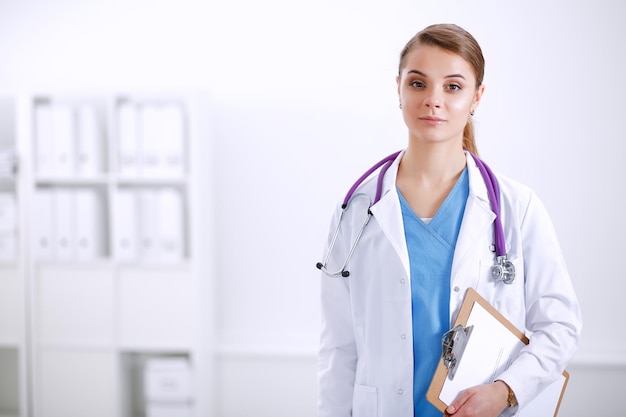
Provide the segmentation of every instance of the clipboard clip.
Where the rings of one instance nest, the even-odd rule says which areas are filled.
[[[448,370],[448,379],[453,380],[457,369],[473,329],[473,326],[464,327],[460,324],[459,324],[444,334],[442,338],[442,356],[444,365]]]

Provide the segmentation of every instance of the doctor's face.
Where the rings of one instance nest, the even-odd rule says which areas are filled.
[[[418,45],[406,56],[406,64],[397,78],[398,92],[404,120],[409,130],[410,140],[429,143],[452,142],[462,145],[463,131],[471,112],[476,108],[481,98],[484,86],[476,87],[476,75],[471,65],[460,56],[438,47],[426,45]]]

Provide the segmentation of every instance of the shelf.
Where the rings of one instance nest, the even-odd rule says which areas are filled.
[[[198,204],[190,160],[199,138],[205,136],[195,119],[198,109],[191,109],[195,99],[186,94],[37,94],[21,95],[10,118],[16,125],[11,134],[14,147],[24,159],[16,178],[0,179],[0,191],[9,190],[16,201],[19,262],[0,260],[0,392],[0,417],[58,415],[73,417],[88,415],[146,415],[139,380],[143,362],[154,357],[179,357],[203,363],[212,359],[197,357],[206,353],[205,340],[198,335],[207,324],[200,316],[200,299],[208,299],[199,292],[206,290],[198,275],[196,254],[210,230],[200,236],[193,211]]]
[[[59,267],[78,267],[82,268],[86,267],[91,268],[113,268],[116,264],[108,257],[104,257],[100,259],[90,260],[35,260],[33,263],[39,268],[46,268],[50,267],[54,268]]]
[[[185,346],[181,345],[169,345],[171,346],[162,345],[158,346],[145,344],[139,344],[133,345],[130,344],[126,345],[119,345],[117,348],[122,355],[140,355],[157,356],[161,355],[166,356],[189,356],[194,348],[191,344]]]
[[[111,180],[104,174],[100,176],[86,177],[78,177],[80,176],[73,177],[61,176],[57,177],[53,176],[37,176],[35,179],[35,185],[38,186],[107,186]]]
[[[194,349],[193,345],[190,343],[188,344],[171,345],[163,344],[122,344],[117,348],[123,354],[167,355],[173,355],[177,356],[182,355],[189,355]]]
[[[187,177],[174,177],[170,178],[164,177],[145,178],[119,177],[113,181],[113,182],[120,186],[135,186],[139,187],[146,186],[164,186],[183,187],[187,185],[188,181]]]
[[[37,176],[35,179],[35,186],[67,186],[71,187],[78,186],[106,186],[110,184],[121,186],[135,186],[139,187],[146,186],[150,187],[159,186],[164,186],[183,187],[187,185],[188,181],[188,177],[153,177],[149,178],[125,177],[120,177],[108,176],[104,175],[91,177],[43,176]],[[7,185],[13,185],[13,181],[0,179],[0,187],[6,182]]]
[[[37,260],[33,262],[38,268],[59,267],[75,267],[80,268],[85,267],[102,268],[133,269],[146,269],[165,268],[189,270],[191,266],[191,260],[187,257],[176,260],[160,259],[155,259],[151,260],[145,259],[127,260],[129,259],[117,260],[111,257],[104,257],[104,258],[93,260]],[[7,267],[16,267],[18,262],[6,261],[0,261],[0,268]]]
[[[141,259],[131,260],[117,260],[115,263],[119,269],[130,269],[143,270],[159,268],[168,268],[174,270],[190,270],[192,263],[188,257],[184,257],[184,258],[177,260],[156,259],[152,260]]]

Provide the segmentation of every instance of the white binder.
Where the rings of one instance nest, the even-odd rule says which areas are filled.
[[[95,189],[81,188],[75,190],[74,201],[77,215],[75,218],[75,229],[74,233],[75,243],[75,259],[85,261],[95,260],[104,257],[104,227],[105,223],[104,214],[104,201],[103,196]]]
[[[167,261],[180,261],[184,255],[184,212],[182,195],[180,191],[172,188],[163,188],[158,191],[157,202],[158,211],[157,228],[157,235],[156,240],[159,259]]]
[[[163,123],[160,118],[161,114],[160,107],[154,104],[143,104],[140,108],[140,126],[139,130],[140,134],[141,152],[142,169],[141,176],[154,178],[163,176],[163,171],[164,167],[161,149],[163,138],[163,132],[161,131]]]
[[[32,250],[33,248],[34,258],[40,261],[49,261],[55,259],[55,235],[54,231],[55,215],[55,196],[54,189],[50,188],[38,188],[34,194],[34,202],[33,207],[37,207],[37,214],[32,216],[34,236]]]
[[[138,205],[137,220],[139,228],[138,254],[140,259],[145,260],[157,260],[159,257],[157,242],[158,234],[158,202],[156,189],[150,188],[137,190]]]
[[[54,222],[53,229],[55,238],[53,242],[54,247],[55,259],[62,261],[70,261],[74,259],[75,255],[76,242],[75,237],[75,220],[77,213],[75,209],[75,196],[73,190],[65,188],[56,188],[54,191],[54,196],[53,200],[54,204]]]
[[[123,176],[134,177],[138,176],[140,171],[140,164],[139,151],[140,147],[139,140],[137,107],[132,103],[128,102],[121,102],[117,108],[118,134],[118,173]]]
[[[55,104],[53,107],[53,132],[54,142],[53,153],[54,157],[53,164],[53,174],[59,176],[70,176],[75,173],[75,120],[73,108],[68,105],[62,104]]]
[[[162,138],[160,142],[159,151],[161,155],[161,170],[164,175],[170,177],[179,177],[183,175],[185,171],[185,137],[184,114],[183,109],[179,104],[171,103],[162,106],[160,110],[161,136]]]
[[[78,175],[85,176],[93,175],[103,172],[104,153],[102,133],[97,116],[96,110],[93,106],[83,105],[77,109],[76,116],[77,127],[76,156],[76,170]]]
[[[35,169],[38,174],[44,176],[54,174],[54,160],[55,156],[54,151],[54,136],[53,107],[48,103],[40,103],[35,106],[34,115],[34,147]]]
[[[114,195],[113,200],[113,246],[114,258],[123,261],[133,261],[137,259],[138,251],[137,202],[136,193],[133,189],[125,188],[119,188]]]

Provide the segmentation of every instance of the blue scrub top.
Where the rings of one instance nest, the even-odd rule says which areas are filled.
[[[427,223],[418,217],[398,190],[401,206],[405,233],[409,256],[411,281],[414,363],[414,417],[441,417],[442,413],[426,400],[426,394],[441,354],[441,336],[450,329],[449,308],[451,271],[454,252],[469,192],[469,181],[466,167],[434,217]]]

